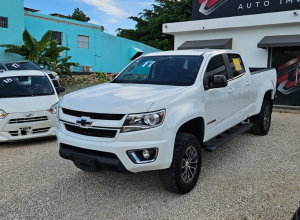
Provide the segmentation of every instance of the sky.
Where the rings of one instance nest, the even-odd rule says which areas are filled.
[[[135,22],[127,18],[130,16],[137,16],[140,11],[141,13],[143,9],[151,9],[154,2],[154,0],[24,0],[24,7],[32,8],[41,11],[37,13],[49,14],[54,13],[58,13],[64,15],[71,15],[77,7],[85,13],[91,19],[90,23],[92,23],[104,26],[106,32],[110,34],[116,35],[115,30],[119,28],[128,29],[134,29],[135,25]]]

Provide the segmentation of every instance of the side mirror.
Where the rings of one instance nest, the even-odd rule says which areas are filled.
[[[60,94],[60,93],[65,91],[65,88],[63,87],[57,87],[55,88],[57,93]]]
[[[222,88],[227,87],[228,83],[226,77],[222,75],[213,75],[215,76],[208,77],[207,82],[207,86],[204,88],[207,90],[217,88]]]

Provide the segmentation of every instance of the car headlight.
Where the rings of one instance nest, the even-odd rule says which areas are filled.
[[[134,114],[128,115],[125,121],[121,131],[122,133],[136,131],[147,129],[159,126],[163,123],[165,116],[165,110],[160,110],[160,111],[148,113],[138,114]]]
[[[48,110],[51,114],[56,115],[58,116],[59,102],[57,102],[57,103],[51,106],[49,110]]]
[[[0,109],[0,119],[3,119],[9,114],[5,112],[6,111]]]

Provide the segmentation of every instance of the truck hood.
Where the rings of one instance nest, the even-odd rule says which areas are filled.
[[[58,102],[58,98],[57,95],[49,95],[47,96],[26,97],[10,98],[0,98],[0,109],[4,110],[7,113],[19,113],[23,112],[27,113],[28,112],[41,111],[50,109],[51,106]]]
[[[138,84],[105,83],[101,85],[96,86],[82,90],[64,96],[60,103],[61,107],[79,111],[101,113],[125,114],[134,113],[138,113],[147,112],[151,105],[158,100],[168,97],[182,91],[188,87],[174,86],[160,85]]]

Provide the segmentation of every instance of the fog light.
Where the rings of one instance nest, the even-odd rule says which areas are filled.
[[[158,153],[158,149],[157,148],[153,148],[151,149],[145,149],[137,150],[127,151],[127,153],[129,157],[134,163],[138,164],[147,163],[151,163],[155,161],[157,157]]]
[[[146,160],[147,159],[150,157],[150,154],[148,150],[144,150],[143,152],[143,156]]]

